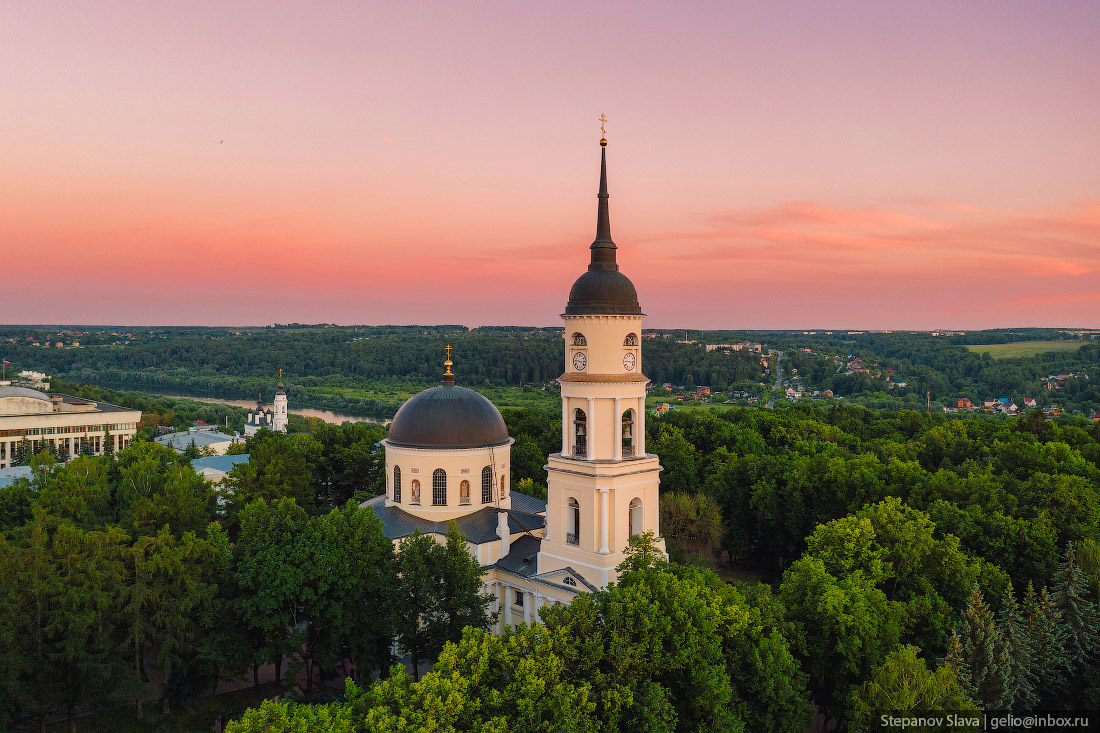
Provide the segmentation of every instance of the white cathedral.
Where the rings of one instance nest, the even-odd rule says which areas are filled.
[[[288,431],[288,409],[287,396],[284,385],[281,380],[275,394],[271,411],[266,411],[262,400],[262,396],[258,396],[256,412],[249,412],[244,431],[245,436],[253,436],[260,430],[264,428],[285,433]]]
[[[519,621],[534,622],[542,605],[569,602],[576,594],[604,588],[615,580],[629,536],[651,531],[659,538],[659,460],[645,450],[645,397],[648,380],[642,372],[641,335],[643,317],[634,285],[619,270],[610,231],[606,174],[606,139],[601,139],[601,170],[596,234],[587,271],[574,282],[564,314],[565,370],[561,377],[562,413],[561,451],[549,456],[547,468],[548,500],[544,501],[510,490],[509,459],[512,442],[501,414],[487,398],[456,383],[448,356],[442,385],[422,391],[405,402],[394,417],[386,440],[386,494],[363,503],[382,519],[386,536],[397,542],[418,530],[442,540],[452,519],[467,537],[469,551],[488,569],[483,579],[498,614],[497,631]]]

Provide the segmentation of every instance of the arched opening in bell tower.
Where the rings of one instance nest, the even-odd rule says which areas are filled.
[[[635,498],[629,503],[628,520],[628,531],[630,536],[637,536],[641,535],[644,527],[643,520],[643,506],[640,498]]]
[[[567,502],[565,515],[566,539],[566,544],[579,545],[580,523],[580,508],[579,503],[576,498],[570,497]]]
[[[587,457],[587,417],[583,409],[577,408],[574,413],[574,444],[573,455],[577,457]]]
[[[635,453],[635,411],[632,409],[628,409],[621,415],[621,436],[622,458],[632,458]]]

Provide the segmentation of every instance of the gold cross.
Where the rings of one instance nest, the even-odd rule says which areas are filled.
[[[450,344],[445,347],[447,354],[448,361],[450,359],[451,353],[452,348]]]
[[[283,370],[281,367],[279,370],[280,377],[280,381],[282,379],[283,371]]]
[[[600,119],[601,123],[601,133],[604,137],[606,134],[605,128],[606,118],[605,114],[601,113]]]

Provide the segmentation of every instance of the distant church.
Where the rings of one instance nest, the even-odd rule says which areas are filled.
[[[511,439],[499,410],[481,394],[456,384],[449,354],[442,384],[414,395],[396,413],[386,439],[386,494],[363,503],[382,519],[386,536],[397,542],[418,530],[441,539],[453,519],[465,534],[472,554],[488,569],[483,581],[499,614],[498,626],[537,620],[537,609],[546,604],[567,603],[577,594],[603,588],[616,579],[628,537],[650,531],[659,537],[659,457],[645,452],[645,389],[649,380],[642,374],[641,335],[643,316],[633,284],[619,269],[610,232],[606,168],[606,139],[601,139],[601,167],[596,238],[590,247],[590,265],[572,286],[564,313],[565,365],[560,379],[562,402],[561,450],[548,458],[548,501],[512,491],[508,481]]]
[[[255,435],[261,428],[287,433],[288,415],[287,397],[284,385],[281,380],[275,394],[271,411],[266,411],[262,400],[262,396],[258,396],[256,411],[248,413],[248,419],[245,425],[244,433],[246,437]]]

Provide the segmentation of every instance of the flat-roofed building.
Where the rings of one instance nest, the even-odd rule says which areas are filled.
[[[127,446],[134,437],[141,419],[141,411],[82,398],[59,394],[49,394],[29,388],[0,384],[0,469],[10,467],[21,443],[26,439],[32,453],[42,450],[47,444],[55,450],[73,456],[79,454],[83,445],[93,454],[100,455],[107,449],[117,451]],[[110,446],[104,441],[109,438]]]

